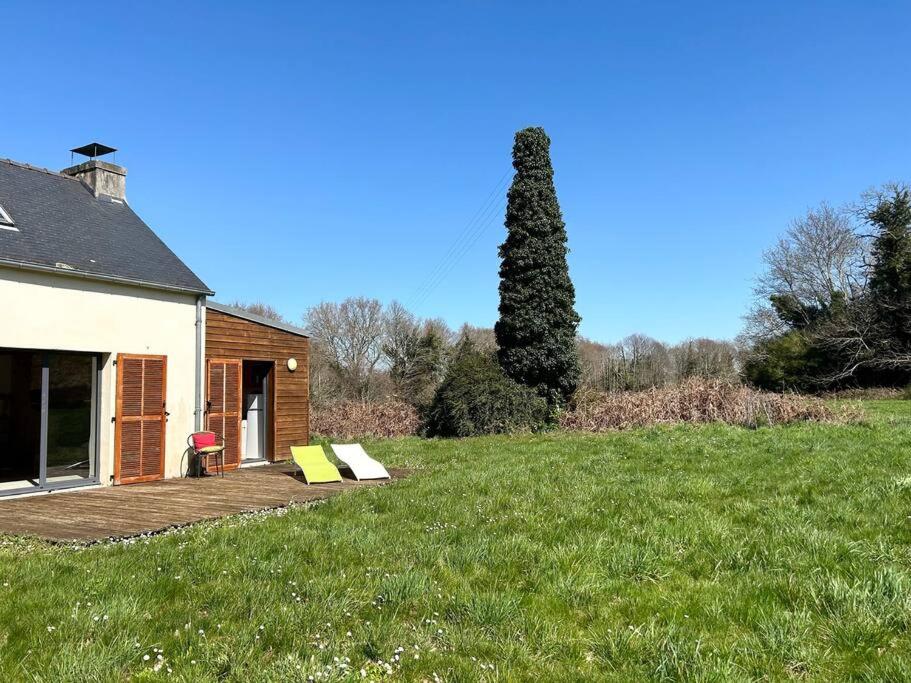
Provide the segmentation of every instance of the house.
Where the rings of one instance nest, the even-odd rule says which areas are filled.
[[[190,465],[189,434],[205,428],[224,435],[226,470],[254,462],[288,458],[290,444],[307,443],[309,428],[309,340],[302,330],[209,301],[214,292],[184,264],[132,210],[126,198],[126,168],[98,158],[117,150],[95,143],[73,150],[89,160],[58,172],[0,159],[0,496],[89,485],[124,484],[185,475]]]

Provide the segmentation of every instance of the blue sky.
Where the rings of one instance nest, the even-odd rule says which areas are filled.
[[[503,240],[501,179],[509,169],[513,133],[528,125],[543,125],[551,137],[558,195],[567,225],[582,334],[607,342],[640,331],[672,342],[690,336],[733,337],[739,330],[761,254],[796,216],[823,200],[846,203],[874,184],[911,178],[911,4],[904,2],[621,3],[433,2],[395,3],[41,3],[3,3],[3,105],[0,109],[0,156],[58,169],[69,164],[69,148],[95,140],[120,148],[116,159],[128,167],[129,203],[223,300],[265,300],[296,322],[309,305],[352,295],[401,300],[422,316],[442,316],[451,324],[491,325],[497,316],[497,245]],[[475,238],[443,261],[466,228]]]

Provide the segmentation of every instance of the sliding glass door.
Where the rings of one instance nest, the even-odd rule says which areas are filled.
[[[0,494],[18,489],[39,486],[40,472],[42,374],[41,357],[33,352],[0,350]]]
[[[5,349],[0,349],[0,495],[35,490],[61,488],[97,482],[98,397],[100,382],[100,366],[98,356],[93,354]]]

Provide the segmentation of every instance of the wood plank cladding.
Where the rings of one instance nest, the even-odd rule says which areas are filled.
[[[295,445],[307,445],[309,438],[309,339],[295,334],[208,308],[206,312],[206,360],[253,360],[274,362],[274,401],[273,406],[274,432],[270,434],[267,448],[271,447],[272,451],[266,454],[269,460],[286,460],[290,458],[290,446]],[[287,362],[288,358],[295,358],[299,364],[295,372],[288,371]]]

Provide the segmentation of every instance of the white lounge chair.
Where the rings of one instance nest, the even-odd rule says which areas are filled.
[[[360,444],[332,444],[331,447],[336,457],[349,468],[357,480],[370,479],[387,479],[391,476],[382,464],[369,456],[364,450]]]

